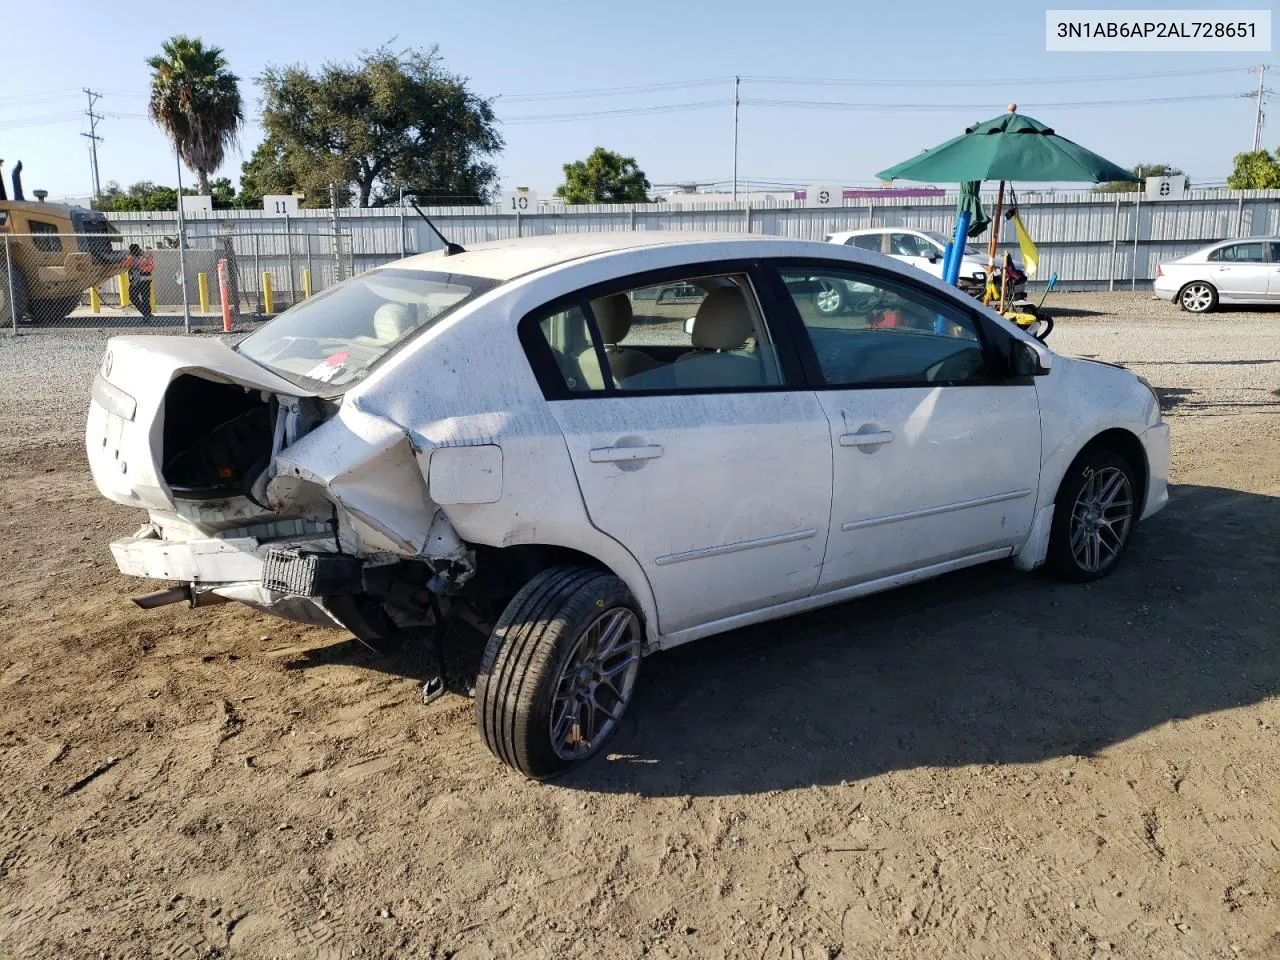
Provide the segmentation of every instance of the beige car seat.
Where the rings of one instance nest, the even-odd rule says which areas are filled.
[[[387,302],[378,307],[373,316],[374,339],[381,344],[393,343],[416,327],[414,311],[409,305],[395,302]]]
[[[743,349],[756,332],[751,311],[741,290],[735,286],[714,288],[702,302],[695,315],[691,336],[694,350],[682,355],[675,363],[676,383],[681,387],[753,386],[765,383],[759,358],[753,352]]]
[[[656,368],[659,363],[640,351],[624,349],[617,346],[630,332],[633,316],[631,301],[626,294],[615,294],[591,301],[591,308],[603,341],[606,355],[614,381],[620,385],[627,378]],[[579,355],[578,364],[588,388],[595,390],[604,389],[605,382],[594,347],[590,347]]]

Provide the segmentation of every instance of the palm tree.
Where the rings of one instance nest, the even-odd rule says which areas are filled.
[[[162,55],[150,57],[146,62],[153,72],[149,108],[150,117],[173,141],[181,159],[197,176],[199,194],[209,194],[209,175],[222,164],[226,148],[235,144],[237,133],[244,119],[238,77],[229,72],[223,50],[218,47],[205,47],[200,39],[178,34],[162,43]]]

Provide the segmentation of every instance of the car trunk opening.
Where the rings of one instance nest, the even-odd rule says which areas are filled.
[[[163,406],[162,477],[177,499],[209,499],[248,494],[255,480],[268,466],[272,456],[277,407],[275,398],[265,399],[262,392],[233,384],[220,383],[185,373],[172,381],[166,391]]]

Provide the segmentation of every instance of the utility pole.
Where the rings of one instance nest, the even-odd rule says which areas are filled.
[[[738,188],[738,140],[739,118],[739,101],[740,77],[735,76],[734,93],[733,130],[733,199],[736,204]]]
[[[81,133],[90,140],[93,195],[95,202],[101,191],[97,150],[97,144],[104,139],[96,133],[96,123],[104,117],[95,113],[94,106],[102,95],[87,88],[81,88],[88,98],[88,108],[85,115],[89,118],[90,129],[88,133]]]
[[[341,242],[340,219],[338,197],[338,182],[331,182],[330,188],[331,219],[333,234],[334,271],[334,283],[341,282],[344,278],[344,266]]]
[[[1257,68],[1259,76],[1259,82],[1256,94],[1256,108],[1253,147],[1253,152],[1261,150],[1264,115],[1265,73],[1268,66],[1262,65]]]

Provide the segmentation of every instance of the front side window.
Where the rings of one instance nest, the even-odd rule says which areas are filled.
[[[927,256],[933,251],[931,246],[923,238],[911,233],[892,233],[890,237],[890,252],[896,256],[921,257]]]
[[[354,277],[288,309],[243,340],[235,347],[242,355],[309,389],[345,388],[363,378],[382,357],[415,334],[496,285],[494,280],[459,275],[399,269],[379,269]]]
[[[1230,245],[1211,252],[1208,259],[1217,262],[1235,262],[1256,263],[1265,262],[1266,258],[1263,242],[1250,242]]]
[[[955,305],[946,303],[914,285],[857,270],[826,266],[814,269],[784,268],[779,272],[809,337],[823,384],[834,387],[941,385],[988,382],[990,377],[977,319]]]
[[[58,227],[54,224],[32,219],[28,221],[29,232],[34,235],[32,242],[35,248],[43,252],[59,252],[61,248],[61,242],[58,236]]]
[[[609,392],[663,392],[712,389],[749,389],[782,385],[783,375],[751,283],[745,274],[722,274],[684,278],[571,301],[540,315],[535,326],[543,343],[548,347],[564,389],[571,394]],[[592,322],[599,338],[592,335]]]

